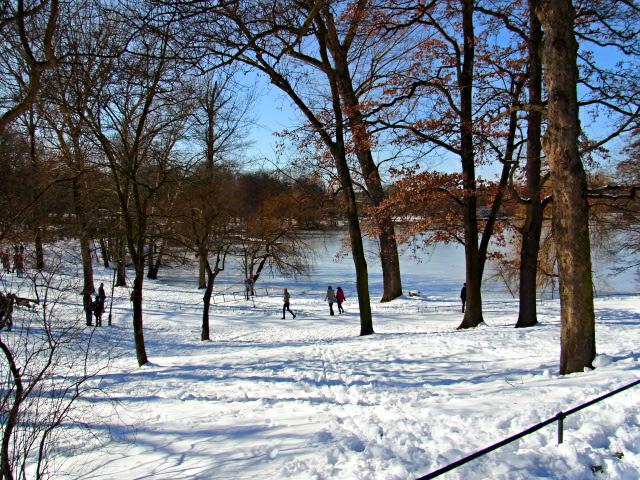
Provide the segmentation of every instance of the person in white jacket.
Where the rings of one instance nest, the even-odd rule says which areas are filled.
[[[296,316],[295,313],[290,310],[290,295],[287,288],[284,288],[283,299],[284,303],[282,313],[282,319],[285,319],[285,315],[286,311],[289,311],[292,315],[295,320]]]
[[[328,286],[327,292],[325,297],[325,301],[327,301],[329,305],[330,313],[330,315],[334,316],[333,304],[336,300],[335,292],[334,291],[331,286]]]

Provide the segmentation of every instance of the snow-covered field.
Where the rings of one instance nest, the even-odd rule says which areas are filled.
[[[640,295],[600,297],[596,301],[598,357],[595,370],[563,377],[557,374],[559,354],[559,303],[553,299],[539,303],[540,326],[525,330],[512,328],[517,317],[517,302],[496,296],[487,298],[484,314],[487,325],[468,331],[455,330],[461,319],[455,286],[434,296],[404,297],[387,304],[373,303],[375,335],[360,338],[357,304],[346,268],[327,259],[310,278],[295,280],[263,276],[254,302],[232,294],[240,289],[237,278],[220,279],[211,319],[212,342],[200,342],[201,292],[196,289],[194,270],[162,269],[160,281],[145,281],[145,337],[150,363],[141,368],[136,366],[127,288],[115,289],[112,326],[97,331],[116,359],[100,380],[104,393],[82,400],[109,415],[105,418],[86,418],[88,424],[110,436],[98,435],[66,459],[57,478],[105,479],[410,479],[419,477],[552,416],[640,378]],[[556,426],[549,426],[440,477],[450,479],[640,479],[640,389],[639,385],[565,419],[564,443],[558,447]],[[323,298],[327,283],[337,287],[338,277],[347,295],[346,314],[330,317]],[[289,286],[296,319],[281,320],[281,286]],[[97,268],[97,281],[104,281],[110,295],[110,272]],[[372,283],[380,282],[374,269]]]

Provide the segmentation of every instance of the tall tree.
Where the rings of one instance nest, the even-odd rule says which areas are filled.
[[[367,191],[373,205],[377,206],[381,204],[385,195],[378,166],[374,160],[372,151],[374,140],[369,128],[362,95],[368,91],[366,85],[373,83],[375,76],[380,74],[374,67],[357,86],[353,72],[358,69],[353,65],[364,57],[371,55],[370,51],[380,38],[367,38],[373,31],[367,27],[373,21],[369,16],[372,11],[373,1],[360,0],[344,7],[346,11],[326,3],[314,17],[315,32],[316,41],[327,46],[333,61],[327,62],[296,50],[291,51],[293,57],[317,68],[324,73],[335,78],[344,107],[356,155]],[[400,270],[394,223],[391,217],[379,219],[377,227],[380,246],[380,258],[383,277],[383,289],[382,302],[390,301],[402,294]],[[371,57],[371,64],[376,65],[386,61],[379,55]],[[307,14],[311,16],[313,3],[308,5]],[[336,8],[338,17],[333,13]]]
[[[346,213],[356,274],[356,281],[360,311],[360,335],[373,334],[367,264],[364,252],[356,192],[348,157],[348,115],[344,112],[343,100],[334,68],[323,71],[327,87],[326,93],[319,97],[310,83],[300,82],[301,78],[311,79],[312,73],[299,71],[300,63],[281,60],[292,52],[299,51],[305,39],[314,40],[314,50],[322,65],[331,65],[331,53],[318,15],[323,4],[310,2],[298,2],[293,9],[291,3],[275,1],[262,5],[249,5],[236,1],[219,5],[214,8],[202,8],[198,5],[191,5],[191,10],[187,11],[184,6],[179,6],[185,18],[195,22],[194,31],[205,32],[209,35],[198,46],[229,61],[233,59],[244,63],[263,73],[277,87],[285,93],[302,113],[309,126],[317,135],[333,160],[346,206]]]
[[[461,2],[410,2],[385,7],[382,29],[408,29],[419,39],[410,68],[393,76],[380,107],[380,123],[399,132],[399,141],[432,151],[445,151],[444,155],[455,155],[460,161],[460,184],[453,184],[444,176],[444,183],[455,189],[448,198],[456,198],[462,220],[460,234],[456,231],[455,238],[463,238],[465,256],[465,274],[467,286],[467,307],[459,328],[475,327],[483,322],[481,287],[487,251],[513,161],[516,146],[517,116],[511,109],[519,100],[523,85],[521,62],[513,53],[514,47],[502,45],[498,36],[491,41],[495,27],[484,23],[476,33],[477,12],[475,1],[466,0]],[[478,215],[480,190],[476,166],[490,157],[502,162],[502,171],[488,220],[481,231],[482,222]],[[435,176],[427,174],[423,177],[433,181]],[[432,188],[441,189],[438,185],[432,183]],[[452,231],[450,225],[443,230]]]
[[[560,283],[561,321],[561,344],[560,373],[565,374],[583,371],[585,367],[591,367],[596,351],[590,240],[589,234],[586,175],[578,151],[578,145],[580,125],[578,114],[577,85],[578,81],[577,54],[578,45],[574,35],[575,10],[570,0],[542,0],[537,11],[544,31],[545,39],[542,55],[544,71],[544,80],[548,93],[547,116],[547,127],[542,144],[551,168],[553,199],[553,232],[557,253]]]
[[[135,272],[132,295],[134,335],[138,364],[142,365],[148,362],[144,341],[142,300],[147,241],[151,207],[159,191],[171,177],[171,171],[176,168],[173,152],[184,131],[185,123],[190,111],[190,93],[183,88],[183,75],[172,49],[172,29],[176,26],[171,22],[159,24],[154,21],[154,11],[148,12],[130,11],[126,17],[108,23],[109,28],[123,27],[135,30],[135,37],[128,40],[128,54],[110,59],[107,51],[106,60],[85,75],[85,79],[100,81],[93,85],[91,103],[83,117],[106,161],[119,202],[126,246]]]

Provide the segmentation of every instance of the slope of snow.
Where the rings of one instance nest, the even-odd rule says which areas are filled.
[[[86,438],[74,424],[66,425],[68,453],[56,478],[111,479],[233,479],[266,478],[317,479],[409,479],[419,477],[559,413],[640,378],[640,295],[597,298],[597,369],[564,377],[557,374],[559,357],[559,303],[552,299],[538,304],[540,325],[529,329],[514,329],[518,302],[494,296],[485,302],[485,325],[469,331],[455,330],[461,319],[456,289],[436,296],[404,297],[387,304],[373,303],[375,336],[359,337],[359,320],[352,286],[347,282],[346,314],[330,317],[323,299],[326,279],[337,275],[330,261],[318,276],[293,282],[264,275],[254,301],[241,300],[237,278],[219,283],[211,318],[212,341],[200,342],[202,292],[197,290],[193,270],[161,270],[162,280],[145,282],[145,337],[150,363],[139,369],[135,362],[128,288],[115,289],[112,326],[96,329],[114,363],[99,381],[103,393],[83,398],[84,404],[103,414],[82,419],[97,432],[95,438]],[[565,419],[564,444],[557,446],[557,427],[549,426],[442,476],[448,479],[640,479],[640,387],[635,387]],[[281,287],[289,283],[296,319],[281,319]],[[98,270],[97,277],[110,286],[110,271]]]

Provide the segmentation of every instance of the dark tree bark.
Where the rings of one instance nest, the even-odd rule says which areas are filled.
[[[144,271],[144,259],[136,261],[135,272],[136,270],[133,286],[132,297],[131,297],[133,309],[133,319],[134,339],[137,361],[139,366],[145,365],[148,361],[145,347],[143,327],[143,308],[142,310]]]
[[[11,351],[0,338],[0,348],[4,355],[12,377],[15,387],[14,401],[3,420],[2,444],[0,450],[0,472],[5,480],[14,480],[11,462],[11,448],[10,443],[13,432],[17,426],[20,412],[20,407],[24,399],[24,389],[21,372]]]
[[[117,235],[114,241],[115,245],[115,252],[116,274],[116,286],[123,287],[121,286],[126,286],[126,257],[125,242],[123,238],[121,233],[117,233]]]
[[[208,255],[209,253],[207,248],[202,244],[198,249],[199,272],[198,281],[198,289],[205,289],[208,283],[207,278],[206,268]]]
[[[541,137],[542,114],[537,108],[533,108],[528,111],[527,138],[526,191],[525,223],[521,230],[522,240],[520,257],[519,286],[519,314],[516,327],[520,328],[533,326],[538,323],[536,306],[538,262],[544,207],[541,197],[541,156],[542,152]],[[538,107],[542,105],[542,62],[540,56],[543,35],[541,25],[536,13],[539,0],[529,0],[529,6],[530,28],[528,42],[528,51],[529,103],[533,106]]]
[[[219,273],[224,270],[228,250],[230,246],[228,245],[216,252],[216,261],[213,270],[208,260],[206,262],[207,283],[203,298],[203,312],[202,323],[201,340],[206,341],[210,340],[210,304],[215,280]]]
[[[589,231],[586,176],[578,151],[579,124],[577,94],[578,71],[577,64],[577,43],[573,32],[575,13],[571,0],[542,0],[537,11],[543,27],[545,38],[542,57],[544,70],[544,78],[548,93],[547,129],[542,143],[551,168],[553,204],[553,236],[556,245],[560,283],[561,329],[561,344],[560,373],[565,374],[583,371],[585,367],[591,367],[596,354],[594,313]]]
[[[147,279],[157,279],[158,272],[155,268],[155,243],[153,240],[149,240],[148,244],[147,263]]]
[[[76,216],[78,223],[78,233],[80,245],[82,266],[83,270],[83,292],[89,293],[93,293],[95,290],[93,274],[92,259],[90,248],[90,237],[88,233],[88,226],[86,218],[86,213],[84,207],[84,197],[81,191],[82,187],[80,177],[75,177],[72,182],[72,187],[74,206]]]
[[[463,204],[466,276],[467,290],[467,302],[463,319],[458,328],[462,329],[475,327],[483,323],[481,288],[483,262],[480,257],[478,247],[477,205],[476,190],[475,159],[473,141],[473,82],[474,48],[473,0],[463,0],[463,31],[464,35],[463,56],[463,63],[458,83],[460,87],[460,118],[461,156],[463,184],[465,192]]]
[[[214,283],[214,276],[209,264],[207,260],[206,265],[205,263],[207,279],[205,291],[203,297],[203,313],[202,320],[201,341],[206,341],[210,340],[210,320],[209,316],[211,299]]]

